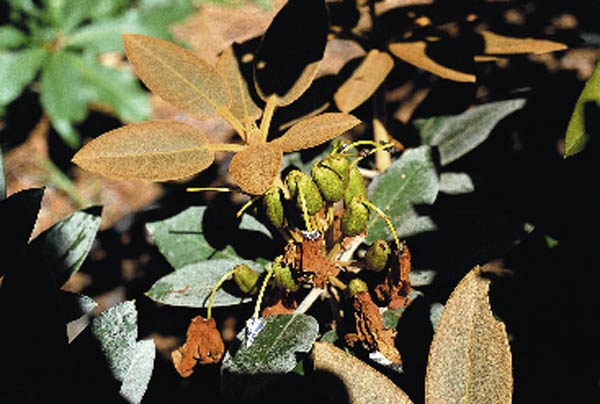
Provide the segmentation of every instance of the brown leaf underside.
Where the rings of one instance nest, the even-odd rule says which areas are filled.
[[[233,180],[244,192],[254,195],[262,195],[274,182],[277,177],[282,161],[282,152],[279,146],[271,143],[250,145],[242,151],[235,154],[231,160],[229,167],[229,171]]]
[[[216,327],[216,323],[214,319],[206,319],[198,315],[192,319],[187,331],[186,338],[186,343],[171,353],[174,366],[178,372],[183,377],[189,377],[193,372],[193,368],[198,361],[202,364],[212,364],[217,363],[221,360],[225,349],[223,341],[219,332]]]
[[[488,54],[495,54],[499,55],[508,54],[523,54],[528,53],[541,54],[551,52],[564,50],[568,48],[565,44],[548,40],[528,38],[517,38],[504,36],[488,31],[482,31],[481,34],[483,37],[485,45],[484,48],[484,52]]]

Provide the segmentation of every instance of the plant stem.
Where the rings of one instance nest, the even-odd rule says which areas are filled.
[[[246,132],[244,126],[231,112],[228,108],[223,107],[219,107],[217,110],[217,114],[226,120],[232,127],[245,143],[249,140],[247,140]]]
[[[267,284],[274,272],[274,270],[270,269],[267,270],[267,275],[266,275],[258,295],[253,315],[254,318],[259,318],[260,310],[260,309]]]
[[[374,210],[380,217],[384,219],[389,228],[391,232],[398,250],[398,251],[402,251],[402,247],[395,229],[391,220],[387,214],[374,204],[367,200],[364,199],[360,202],[369,208]]]
[[[208,145],[208,149],[213,151],[234,152],[239,152],[243,150],[247,147],[246,145],[230,143],[212,143]]]
[[[294,312],[302,314],[306,312],[314,303],[325,291],[325,289],[314,288],[310,291]]]
[[[271,123],[274,113],[277,106],[277,95],[271,95],[267,100],[264,111],[260,126],[260,138],[257,143],[266,143]]]
[[[40,158],[39,162],[46,172],[48,176],[48,182],[52,183],[57,188],[64,192],[70,198],[71,198],[78,208],[84,208],[90,204],[80,193],[69,177],[62,172],[50,159]]]
[[[209,301],[207,309],[207,319],[210,319],[212,316],[212,308],[215,295],[217,291],[227,279],[235,273],[235,268],[234,268],[223,275],[215,285],[212,290],[209,299]]]

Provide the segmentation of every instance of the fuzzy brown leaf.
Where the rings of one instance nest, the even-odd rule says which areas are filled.
[[[429,353],[426,378],[426,403],[433,404],[454,402],[469,403],[511,403],[513,386],[511,353],[504,324],[495,319],[490,308],[488,293],[490,280],[482,277],[480,268],[476,267],[465,276],[453,291],[446,304],[439,320]]]
[[[233,100],[230,109],[234,116],[242,122],[257,120],[261,116],[262,111],[254,102],[249,92],[248,86],[241,73],[239,63],[235,55],[232,47],[230,46],[222,53],[217,62],[216,67],[218,71],[229,85],[233,96]]]
[[[373,49],[369,53],[348,79],[336,92],[334,96],[335,103],[340,110],[347,113],[353,110],[367,100],[377,89],[381,85],[392,69],[394,65],[393,59],[386,53]]]
[[[565,44],[548,40],[529,38],[517,38],[504,36],[488,31],[482,31],[481,34],[484,40],[484,52],[487,54],[496,54],[500,55],[505,54],[524,54],[529,53],[540,54],[564,50],[568,48]]]
[[[426,52],[426,44],[423,40],[416,42],[400,42],[391,44],[389,47],[390,52],[400,59],[424,70],[426,70],[443,78],[460,82],[475,82],[476,78],[475,75],[458,71],[439,64],[428,56]]]
[[[323,342],[315,342],[311,354],[315,369],[335,375],[344,384],[348,397],[348,402],[352,404],[367,403],[413,404],[407,394],[385,376],[363,362],[329,343]]]
[[[209,117],[216,116],[219,109],[226,109],[230,106],[232,97],[229,88],[222,77],[215,68],[199,58],[192,52],[166,41],[138,34],[126,34],[123,38],[126,53],[138,76],[149,89],[181,110],[202,117]]]
[[[285,134],[270,143],[276,144],[285,152],[291,152],[317,146],[338,136],[357,125],[362,121],[352,115],[341,113],[326,113],[300,121],[289,129]]]
[[[234,155],[229,166],[229,171],[233,180],[244,192],[254,195],[261,195],[265,193],[275,180],[279,172],[283,156],[280,147],[271,143],[251,145]]]
[[[187,177],[203,170],[212,164],[214,157],[214,153],[211,149],[206,136],[190,125],[172,121],[153,121],[128,125],[106,133],[86,144],[73,158],[73,162],[86,170],[114,178],[160,181],[180,179]]]

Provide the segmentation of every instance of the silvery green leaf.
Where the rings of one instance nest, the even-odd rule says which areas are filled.
[[[440,175],[439,191],[447,194],[454,195],[463,194],[473,192],[475,188],[473,182],[471,178],[468,174],[464,173],[450,172],[445,172]]]
[[[130,404],[140,404],[146,391],[153,372],[156,349],[152,339],[139,341],[133,346],[131,354],[130,366],[121,385],[120,393]]]

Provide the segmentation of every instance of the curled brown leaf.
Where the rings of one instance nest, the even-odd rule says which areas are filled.
[[[216,327],[216,323],[214,319],[207,319],[200,316],[197,316],[192,319],[187,331],[186,338],[186,342],[176,350],[172,352],[172,359],[175,368],[182,377],[189,377],[193,372],[193,368],[198,361],[202,364],[212,364],[217,363],[221,360],[225,349],[223,341],[219,332]]]

